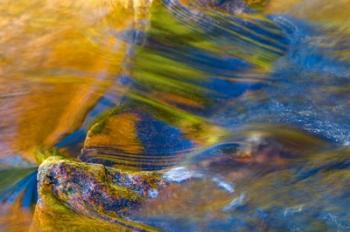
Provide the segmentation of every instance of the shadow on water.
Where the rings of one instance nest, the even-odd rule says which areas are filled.
[[[279,0],[265,1],[153,1],[151,8],[148,1],[79,1],[75,2],[50,0],[46,4],[38,1],[0,4],[5,13],[0,15],[0,22],[7,37],[0,41],[0,149],[0,230],[8,231],[39,230],[44,227],[49,231],[89,230],[94,231],[129,229],[140,231],[154,231],[151,227],[137,225],[136,221],[166,231],[346,231],[350,229],[349,198],[349,145],[350,141],[349,86],[349,31],[341,25],[339,17],[329,17],[332,4],[322,1],[286,1],[287,9]],[[117,168],[136,175],[141,171],[154,171],[166,184],[151,189],[140,204],[121,213],[128,219],[113,214],[112,218],[105,212],[126,205],[136,199],[123,199],[111,206],[103,201],[108,189],[103,187],[97,201],[87,202],[84,198],[85,190],[93,184],[94,169],[86,168],[81,175],[71,175],[73,184],[80,183],[79,188],[68,191],[64,198],[60,195],[54,196],[62,189],[40,194],[38,204],[37,179],[37,167],[49,156],[59,156],[71,161],[106,165],[106,174]],[[325,17],[311,11],[312,7],[320,7]],[[22,215],[23,221],[16,221],[15,215]],[[58,184],[50,175],[49,183]],[[75,164],[75,174],[82,168]],[[97,207],[99,211],[91,213],[92,207]],[[54,221],[55,214],[62,222]],[[303,13],[297,11],[304,6]]]

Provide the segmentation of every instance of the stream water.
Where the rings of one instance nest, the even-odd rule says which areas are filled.
[[[167,183],[166,187],[152,190],[139,207],[131,207],[125,218],[164,231],[350,231],[350,171],[350,93],[350,1],[302,0],[239,1],[173,0],[145,1],[101,0],[71,1],[67,0],[27,1],[0,0],[0,226],[0,231],[105,231],[108,226],[101,222],[86,222],[85,226],[73,220],[87,220],[81,212],[75,210],[73,219],[51,215],[51,219],[38,214],[37,205],[45,199],[38,197],[37,172],[39,165],[50,156],[59,156],[82,163],[101,164],[131,172],[140,171],[159,173]],[[39,221],[46,227],[32,226]],[[69,207],[64,201],[56,204]]]

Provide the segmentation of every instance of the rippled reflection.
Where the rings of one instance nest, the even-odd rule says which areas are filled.
[[[350,231],[349,196],[349,148],[350,138],[349,93],[350,86],[349,1],[299,0],[252,1],[248,0],[215,1],[205,0],[158,0],[18,1],[0,0],[0,231],[294,231]]]

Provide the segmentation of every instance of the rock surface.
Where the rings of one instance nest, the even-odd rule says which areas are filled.
[[[40,208],[45,208],[66,207],[68,211],[74,214],[74,212],[85,217],[101,220],[114,224],[131,231],[152,231],[153,229],[143,225],[127,220],[127,211],[138,205],[146,198],[152,196],[156,188],[164,184],[161,180],[159,175],[149,172],[131,173],[123,172],[119,170],[104,167],[103,165],[82,163],[71,160],[65,160],[55,157],[50,157],[39,166],[38,179],[39,199],[36,211],[44,213],[50,212],[47,209],[41,212]]]

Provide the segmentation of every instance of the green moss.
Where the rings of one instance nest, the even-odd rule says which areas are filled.
[[[39,147],[35,153],[35,158],[37,163],[40,164],[45,160],[49,158],[50,157],[55,156],[60,157],[64,157],[66,156],[62,153],[61,153],[59,149],[55,148],[51,148],[47,149],[47,148]]]

